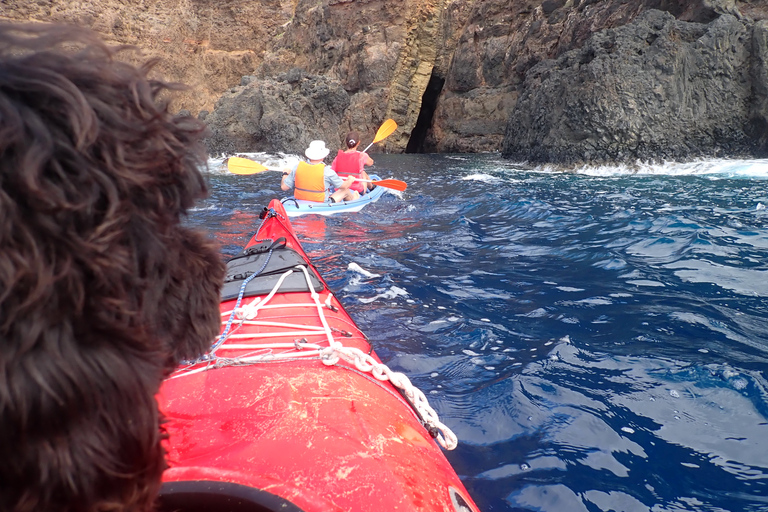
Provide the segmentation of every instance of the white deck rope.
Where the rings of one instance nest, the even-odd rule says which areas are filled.
[[[387,365],[377,361],[370,355],[359,349],[345,346],[333,337],[333,330],[329,325],[325,316],[324,308],[332,308],[330,291],[323,304],[315,290],[306,266],[298,264],[295,268],[284,273],[266,297],[256,297],[253,301],[233,310],[238,321],[236,329],[243,325],[252,325],[268,327],[280,327],[298,330],[267,333],[228,333],[225,340],[217,340],[217,350],[254,350],[254,352],[236,357],[223,357],[211,353],[204,366],[193,368],[197,363],[181,369],[172,375],[171,379],[227,366],[239,366],[269,362],[317,357],[326,365],[334,366],[342,359],[362,372],[369,373],[379,381],[388,381],[400,390],[419,416],[430,433],[444,449],[453,450],[459,444],[456,435],[442,422],[422,391],[412,384],[405,374],[391,370]],[[316,327],[289,323],[254,320],[262,309],[301,307],[315,306],[322,326]],[[310,304],[290,304],[268,305],[286,278],[297,270],[303,271],[312,300]],[[324,347],[316,343],[303,342],[262,344],[226,343],[226,340],[307,336],[324,335],[329,345]],[[295,349],[289,352],[275,353],[274,350]],[[230,317],[233,311],[222,312],[222,316]]]
[[[340,358],[353,365],[360,371],[370,373],[377,379],[381,381],[390,381],[393,385],[402,390],[405,396],[431,431],[438,431],[436,438],[440,445],[449,450],[456,448],[458,441],[454,433],[440,421],[436,411],[430,406],[426,397],[423,392],[413,385],[404,373],[392,371],[387,365],[378,362],[370,355],[354,347],[344,347],[341,343],[334,341],[330,347],[321,350],[321,360],[327,365],[336,365]]]
[[[325,330],[329,345],[333,345],[335,341],[330,327],[327,322],[323,309],[323,304],[319,301],[319,296],[312,285],[310,277],[307,268],[303,265],[297,266],[303,270],[308,286],[310,290],[312,299],[316,305],[319,318]],[[330,292],[328,297],[330,298]]]
[[[251,320],[257,316],[259,309],[272,299],[272,298],[277,292],[284,280],[294,272],[294,270],[289,270],[281,275],[281,276],[273,288],[266,297],[262,299],[258,297],[249,303],[242,306],[237,313],[237,318],[244,320]],[[309,288],[314,291],[311,282],[309,282]]]
[[[263,304],[259,308],[259,310],[276,309],[281,309],[287,306],[289,304]],[[315,306],[315,302],[308,302],[306,303],[290,303],[289,306],[292,307],[311,307]],[[222,311],[221,314],[222,317],[228,317],[232,313],[232,309],[228,311]],[[257,297],[253,302],[257,302],[261,301],[261,297]]]
[[[319,346],[321,345],[306,343],[277,343],[273,344],[228,344],[226,348],[233,350],[246,350],[279,349],[295,349],[303,352],[308,349],[312,349],[314,353],[319,356],[319,351],[325,347]]]

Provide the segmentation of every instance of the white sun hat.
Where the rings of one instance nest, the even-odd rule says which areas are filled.
[[[329,154],[330,150],[325,146],[325,142],[321,140],[313,140],[305,151],[305,156],[311,160],[322,160]]]

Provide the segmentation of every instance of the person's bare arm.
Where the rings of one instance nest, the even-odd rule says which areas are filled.
[[[291,190],[292,187],[286,185],[285,180],[290,174],[290,170],[288,169],[284,169],[284,172],[281,181],[281,188],[283,191],[287,191]]]
[[[349,189],[355,181],[356,178],[353,176],[349,176],[344,182],[340,188],[341,189]]]

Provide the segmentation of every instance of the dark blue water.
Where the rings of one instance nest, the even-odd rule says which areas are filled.
[[[581,170],[592,175],[524,170],[495,156],[377,155],[374,173],[407,181],[409,188],[401,197],[389,194],[359,213],[300,217],[292,221],[308,252],[359,326],[369,335],[379,356],[393,369],[405,372],[426,394],[442,419],[459,437],[459,448],[446,454],[483,511],[768,511],[768,226],[768,162],[710,162],[643,169],[652,174],[632,174],[620,168]],[[277,173],[235,177],[215,170],[209,176],[213,196],[192,213],[192,222],[210,229],[226,254],[235,255],[259,225],[258,212],[272,197],[282,197]]]

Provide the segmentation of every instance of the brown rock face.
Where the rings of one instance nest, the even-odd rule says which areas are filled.
[[[312,109],[295,110],[308,97],[317,97],[316,89],[307,96],[301,86],[290,92],[291,105],[270,105],[274,121],[301,122],[302,129],[333,144],[352,128],[371,138],[383,120],[393,117],[400,129],[373,149],[394,152],[471,152],[500,151],[513,146],[504,143],[509,119],[521,114],[515,111],[521,97],[531,98],[529,73],[536,66],[583,47],[597,32],[628,25],[645,11],[661,10],[681,22],[707,24],[727,14],[750,27],[768,16],[768,4],[763,0],[260,0],[144,0],[136,3],[125,0],[54,0],[33,3],[28,0],[5,0],[0,7],[0,16],[10,20],[67,21],[92,26],[113,42],[135,44],[147,55],[164,58],[160,70],[165,77],[187,83],[193,88],[174,106],[195,113],[212,110],[217,100],[224,113],[206,118],[220,141],[212,151],[228,149],[273,151],[278,149],[301,152],[304,136],[293,136],[283,139],[268,133],[264,120],[236,120],[237,110],[227,106],[228,101],[247,106],[243,112],[261,112],[256,104],[248,106],[261,79],[271,92],[275,78],[298,69],[311,84],[327,83],[332,90],[339,86],[348,96],[348,108],[340,115]],[[745,133],[756,134],[765,121],[764,70],[756,64],[751,74],[755,92]],[[759,53],[764,47],[759,29],[754,40],[737,41]],[[273,125],[277,133],[294,133],[291,127]],[[248,88],[240,86],[242,76],[250,75]],[[226,142],[227,133],[243,134]],[[563,88],[578,88],[578,84],[562,84]],[[237,98],[247,88],[247,97]]]
[[[231,154],[237,152],[246,152],[258,148],[264,151],[302,154],[312,140],[321,139],[327,141],[330,148],[341,147],[341,139],[329,138],[329,130],[333,131],[342,124],[342,119],[350,104],[349,95],[339,83],[321,75],[308,76],[298,68],[279,74],[273,79],[243,78],[243,85],[228,92],[217,102],[216,107],[206,118],[211,134],[207,141],[211,153]]]
[[[298,0],[295,15],[280,38],[270,47],[256,76],[265,78],[298,66],[311,75],[321,75],[338,81],[350,96],[350,106],[339,127],[325,127],[326,139],[332,143],[352,127],[372,136],[381,121],[390,117],[398,121],[399,129],[378,147],[389,152],[472,152],[499,151],[503,148],[508,122],[526,86],[526,75],[536,65],[582,47],[597,31],[625,26],[647,10],[663,10],[685,22],[709,23],[725,13],[741,18],[740,7],[750,7],[752,15],[764,15],[767,8],[732,0],[454,0],[322,1]]]
[[[264,61],[256,76],[274,75],[298,66],[311,74],[322,75],[339,81],[351,96],[350,110],[338,130],[338,138],[351,128],[373,135],[383,119],[394,118],[400,128],[380,146],[394,152],[404,152],[419,116],[423,95],[430,81],[435,66],[445,66],[451,54],[446,47],[446,32],[452,28],[445,25],[444,13],[460,10],[472,2],[468,0],[452,2],[436,0],[378,0],[360,1],[328,0],[320,3],[310,0],[298,0],[295,16]],[[337,138],[334,133],[329,139]]]
[[[144,57],[160,57],[162,61],[157,69],[166,79],[186,83],[191,89],[177,97],[175,109],[186,109],[195,114],[202,110],[210,110],[224,91],[240,82],[241,76],[250,74],[261,62],[267,46],[293,14],[291,1],[272,0],[248,1],[190,0],[51,0],[43,2],[33,2],[29,0],[4,0],[0,6],[0,19],[12,21],[59,22],[74,23],[90,27],[99,32],[111,43],[135,45],[143,51]]]

